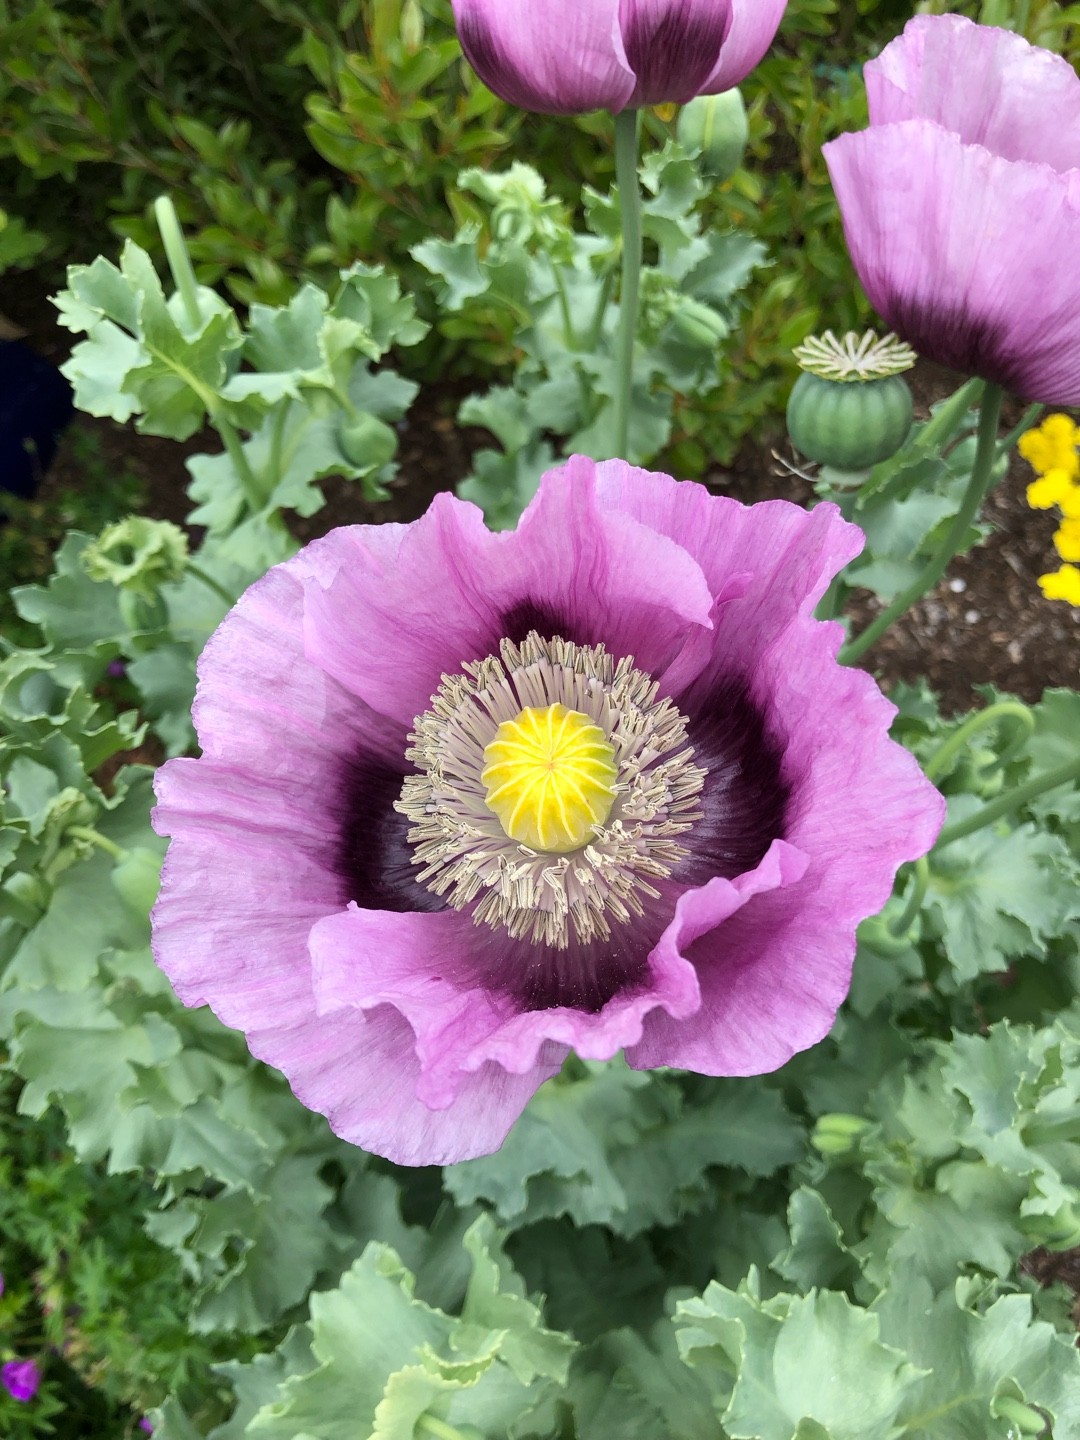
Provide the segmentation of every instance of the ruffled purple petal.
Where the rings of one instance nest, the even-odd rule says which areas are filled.
[[[774,39],[786,8],[787,0],[733,0],[731,26],[722,46],[718,62],[700,89],[700,93],[715,94],[734,88],[760,63]]]
[[[978,146],[965,146],[956,135],[926,120],[912,120],[845,135],[823,147],[842,214],[849,252],[870,300],[892,329],[921,353],[949,367],[996,382],[1024,398],[1059,405],[1080,405],[1080,269],[1062,261],[1080,248],[1080,171],[1061,176],[1048,166],[1005,160]]]
[[[573,114],[598,109],[621,110],[630,102],[636,81],[625,55],[618,27],[619,0],[452,0],[459,37],[467,59],[488,87],[508,103],[540,113]]]
[[[702,92],[715,69],[732,21],[731,0],[619,0],[619,24],[627,62],[637,79],[628,104],[636,108],[669,102],[684,103]]]
[[[602,643],[615,656],[633,655],[637,664],[659,679],[697,640],[698,632],[712,629],[713,594],[700,564],[685,548],[648,525],[601,502],[597,464],[585,456],[574,456],[562,467],[547,473],[534,500],[524,513],[515,532],[498,537],[501,546],[489,559],[488,582],[512,628],[522,632],[535,621],[537,629],[582,643]]]
[[[305,650],[309,660],[374,709],[407,727],[425,709],[444,672],[459,670],[462,664],[495,650],[501,631],[498,605],[489,593],[485,575],[496,538],[488,531],[478,508],[442,493],[414,525],[344,526],[316,542],[323,569],[307,577],[304,611]]]
[[[349,1008],[371,1013],[390,1006],[408,1026],[418,1068],[414,1091],[429,1108],[452,1109],[471,1076],[495,1066],[522,1079],[521,1106],[538,1085],[558,1068],[569,1047],[585,1058],[607,1059],[640,1039],[647,1014],[658,1006],[678,1018],[692,1014],[700,1002],[696,977],[672,939],[666,937],[649,958],[648,981],[611,998],[597,1013],[561,1006],[525,1011],[507,994],[484,989],[471,974],[477,929],[466,916],[455,913],[425,916],[386,915],[353,906],[316,924],[311,935],[314,983],[320,1013],[331,1016]]]
[[[1080,165],[1080,77],[1063,57],[1035,46],[1011,31],[976,24],[962,15],[918,16],[864,70],[872,126],[914,119],[929,119],[957,135],[965,144],[980,145],[1007,160],[1043,162],[1062,172]]]
[[[290,1028],[249,1035],[252,1054],[285,1072],[298,1099],[311,1109],[325,1115],[335,1133],[345,1140],[404,1165],[448,1164],[496,1151],[542,1079],[558,1071],[565,1051],[547,1050],[525,1074],[513,1073],[496,1064],[483,1065],[460,1079],[451,1105],[435,1110],[416,1098],[421,1072],[415,1053],[415,1033],[398,1010],[386,1004],[370,1011],[344,1008],[323,1016],[304,1015]]]
[[[945,804],[910,753],[887,737],[894,710],[868,674],[833,663],[843,633],[838,625],[810,622],[791,626],[762,656],[756,679],[777,730],[785,736],[784,768],[792,787],[784,838],[808,861],[803,874],[761,896],[702,936],[686,952],[696,967],[702,991],[701,1010],[677,1027],[658,1012],[650,1016],[643,1045],[627,1058],[640,1069],[662,1063],[712,1074],[753,1074],[771,1071],[827,1034],[849,987],[857,923],[878,911],[889,896],[898,866],[928,852],[944,820]]]
[[[319,541],[320,557],[337,559],[333,573],[311,578],[305,602],[305,641],[308,658],[372,707],[406,726],[425,709],[443,674],[497,650],[500,637],[520,639],[532,628],[582,643],[604,642],[615,655],[634,654],[638,663],[658,675],[681,654],[695,628],[711,626],[712,596],[698,564],[680,547],[630,518],[597,504],[593,461],[578,457],[549,475],[515,531],[493,536],[485,527],[479,510],[448,495],[439,496],[423,518],[410,527],[349,527]]]
[[[752,669],[762,648],[797,616],[809,617],[834,575],[863,549],[864,537],[859,528],[843,520],[836,505],[822,504],[809,511],[785,501],[764,502],[748,507],[728,497],[711,495],[703,486],[636,468],[618,459],[596,466],[597,491],[602,507],[617,509],[674,542],[700,566],[710,592],[719,599],[712,611],[713,627],[707,639],[711,656],[729,661],[729,670],[740,674]],[[680,669],[678,688],[665,684],[670,693],[679,694],[694,676]]]
[[[155,773],[158,804],[152,817],[157,833],[172,836],[153,919],[155,956],[185,1004],[208,1003],[225,1022],[241,1028],[288,1021],[293,1005],[313,1006],[305,941],[312,922],[357,894],[345,846],[350,794],[360,774],[389,772],[395,798],[405,770],[406,731],[377,715],[306,659],[303,650],[303,580],[322,575],[332,548],[315,544],[251,585],[211,638],[201,655],[194,715],[204,758],[172,760]],[[374,847],[369,814],[366,847]]]

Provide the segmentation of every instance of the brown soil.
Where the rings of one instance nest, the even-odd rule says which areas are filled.
[[[944,582],[891,628],[868,655],[868,662],[885,684],[927,676],[948,711],[963,711],[980,702],[974,687],[989,683],[1034,702],[1047,686],[1075,686],[1080,672],[1080,610],[1042,598],[1036,577],[1056,564],[1051,538],[1055,523],[1052,514],[1030,511],[1023,497],[1031,472],[1016,455],[1007,476],[991,497],[986,512],[996,532],[971,554],[954,561]],[[445,383],[422,392],[400,429],[400,471],[388,502],[365,502],[358,487],[340,479],[324,482],[328,505],[309,520],[295,520],[294,532],[305,541],[338,524],[412,520],[423,512],[436,492],[451,488],[467,473],[474,450],[490,440],[483,431],[458,429],[453,418],[465,389]],[[188,510],[184,461],[189,454],[220,447],[210,431],[181,444],[80,415],[74,426],[91,433],[107,465],[135,473],[145,484],[149,513],[181,522]],[[711,470],[706,479],[711,488],[748,502],[769,497],[808,501],[813,491],[776,453],[748,441],[732,468]],[[26,332],[29,343],[57,363],[66,357],[74,337],[56,325],[53,311],[34,276],[0,280],[0,312]],[[917,415],[954,388],[958,378],[922,362],[913,374]],[[84,479],[71,442],[64,444],[46,484],[51,488],[77,487]],[[860,591],[848,608],[858,629],[880,608],[875,597]],[[1020,412],[1007,410],[1004,423],[1011,423]]]

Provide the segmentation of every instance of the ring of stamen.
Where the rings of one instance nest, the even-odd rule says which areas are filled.
[[[617,661],[600,645],[588,647],[530,632],[521,644],[503,641],[498,655],[464,665],[460,675],[444,676],[430,709],[416,719],[407,755],[419,772],[406,778],[396,808],[410,820],[409,838],[420,881],[458,910],[470,909],[474,922],[505,929],[510,936],[560,948],[600,938],[643,912],[644,899],[658,895],[650,881],[668,876],[687,850],[673,838],[688,831],[701,816],[697,804],[705,777],[686,742],[686,721],[669,699],[658,699],[658,685],[627,657]],[[578,845],[561,853],[516,841],[487,803],[485,754],[503,727],[530,709],[545,711],[557,705],[577,714],[581,725],[598,728],[610,749],[615,775],[611,808],[600,822],[583,827]]]

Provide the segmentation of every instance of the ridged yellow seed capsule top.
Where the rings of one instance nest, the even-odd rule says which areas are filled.
[[[525,707],[515,719],[502,723],[484,751],[485,766],[480,779],[487,788],[486,801],[509,837],[537,851],[566,854],[587,844],[609,816],[614,803],[617,774],[614,751],[603,730],[587,715],[557,703],[544,707]]]

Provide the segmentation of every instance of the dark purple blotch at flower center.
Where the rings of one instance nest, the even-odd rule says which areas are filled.
[[[980,315],[962,306],[950,306],[937,301],[931,306],[918,297],[896,293],[884,300],[879,308],[897,335],[919,353],[962,374],[973,375],[999,385],[1023,398],[1027,398],[1025,387],[1028,380],[1025,355],[1010,346],[1007,326],[997,317]]]
[[[691,825],[678,837],[677,858],[643,885],[629,920],[610,916],[606,933],[578,933],[569,925],[557,943],[492,922],[474,924],[469,932],[466,982],[509,994],[527,1011],[564,1006],[596,1013],[614,996],[646,980],[648,957],[670,921],[675,898],[687,887],[703,885],[716,876],[732,879],[756,868],[774,840],[786,837],[792,789],[783,775],[783,744],[744,678],[731,676],[697,686],[676,700],[696,768],[703,772]],[[444,910],[451,901],[419,881],[414,824],[399,808],[403,787],[416,785],[417,768],[403,756],[399,769],[370,756],[357,756],[342,784],[342,807],[335,867],[342,880],[342,901],[399,913]],[[504,617],[507,640],[513,645],[540,632],[553,641],[580,628],[530,602],[522,602]],[[467,914],[477,911],[478,902],[466,906]],[[589,641],[584,635],[572,643],[579,646]]]

